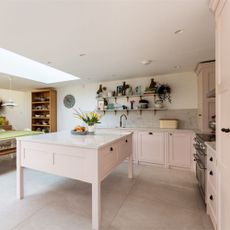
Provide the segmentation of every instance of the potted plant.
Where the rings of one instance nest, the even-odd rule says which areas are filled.
[[[101,117],[102,116],[96,113],[97,112],[93,112],[85,113],[83,112],[79,109],[74,109],[75,112],[74,113],[75,117],[81,120],[85,123],[87,124],[88,130],[89,133],[94,134],[95,130],[95,124],[97,124],[101,122],[99,121]]]
[[[155,92],[158,98],[158,101],[157,99],[155,105],[157,105],[157,107],[162,107],[164,101],[169,101],[167,102],[171,103],[171,89],[169,85],[165,84],[158,84],[156,87]]]

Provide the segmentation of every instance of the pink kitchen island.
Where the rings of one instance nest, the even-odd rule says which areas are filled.
[[[82,181],[87,182],[92,184],[92,229],[96,230],[100,230],[101,214],[101,183],[105,177],[109,175],[113,169],[127,158],[128,158],[128,177],[132,178],[133,171],[132,164],[132,132],[124,132],[118,131],[111,133],[96,132],[96,135],[74,135],[69,132],[60,132],[22,137],[17,138],[17,197],[21,200],[24,196],[24,183],[23,168],[29,168]]]

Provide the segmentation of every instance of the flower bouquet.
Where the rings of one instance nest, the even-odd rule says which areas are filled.
[[[83,121],[83,122],[87,124],[88,128],[88,132],[92,134],[94,133],[95,129],[95,124],[96,124],[100,123],[101,115],[97,114],[99,113],[93,112],[86,113],[82,112],[78,107],[78,109],[74,109],[75,113],[74,111],[74,116],[79,119]]]

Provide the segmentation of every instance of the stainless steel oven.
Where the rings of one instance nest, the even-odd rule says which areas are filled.
[[[203,139],[198,135],[197,134],[194,140],[195,141],[194,146],[196,152],[194,155],[194,159],[196,162],[196,175],[198,183],[199,188],[203,199],[205,203],[206,184],[206,146]]]
[[[196,152],[194,155],[194,159],[196,162],[196,175],[198,182],[199,187],[202,197],[205,203],[206,185],[206,170],[207,162],[206,147],[205,142],[208,141],[215,141],[215,134],[196,134],[196,136],[194,140],[194,147],[196,151]]]

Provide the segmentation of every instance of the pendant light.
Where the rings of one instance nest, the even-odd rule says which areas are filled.
[[[16,106],[15,102],[11,99],[12,89],[12,81],[11,77],[8,77],[9,81],[9,99],[7,101],[3,102],[3,104],[1,106],[13,108],[15,106]]]

